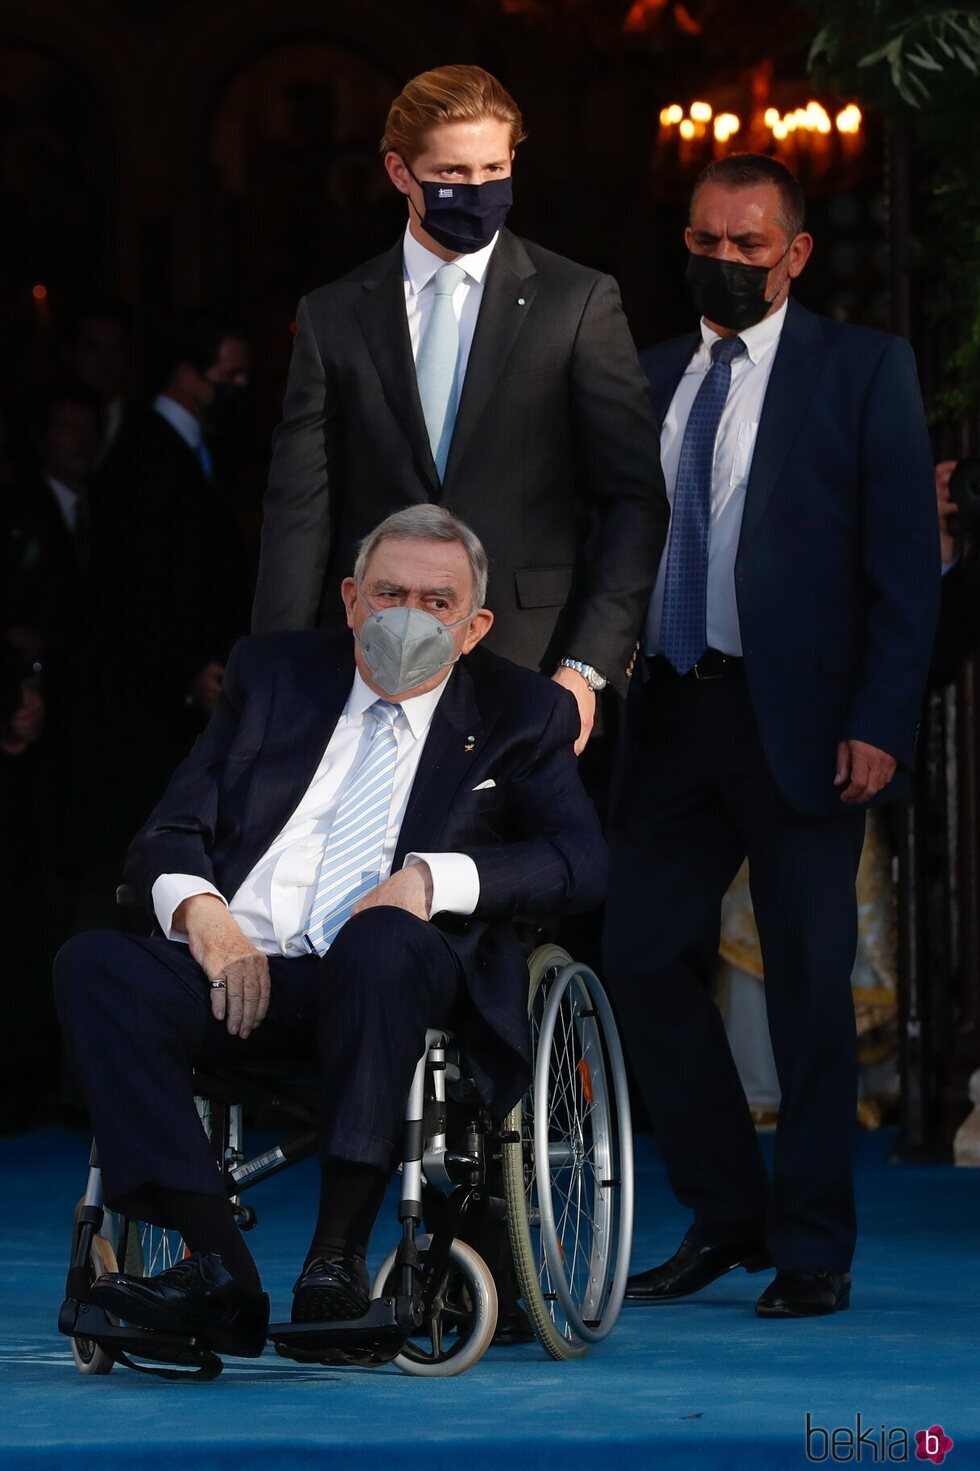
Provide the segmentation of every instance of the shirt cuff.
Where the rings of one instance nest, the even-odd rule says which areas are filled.
[[[413,853],[406,855],[403,866],[407,868],[423,862],[429,866],[432,882],[432,898],[429,918],[443,912],[465,916],[473,913],[479,901],[480,893],[479,873],[474,860],[467,855],[456,853]]]
[[[157,922],[164,936],[169,940],[187,943],[186,934],[173,931],[172,926],[174,913],[184,900],[195,895],[208,894],[217,897],[228,907],[223,895],[208,881],[196,876],[183,874],[163,874],[156,879],[151,890],[151,901]]]

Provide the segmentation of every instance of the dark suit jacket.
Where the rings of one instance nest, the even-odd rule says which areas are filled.
[[[116,783],[96,782],[105,811],[100,823],[126,841],[159,795],[169,775],[203,725],[203,716],[186,702],[196,673],[210,661],[224,662],[235,639],[248,627],[247,579],[238,559],[237,532],[195,455],[171,425],[156,412],[147,412],[129,419],[93,482],[89,608],[90,666],[84,694],[95,739],[97,768],[120,774]]]
[[[434,920],[461,958],[474,1008],[462,1030],[487,1101],[503,1112],[519,1097],[528,1080],[527,966],[511,922],[518,916],[535,919],[598,905],[605,889],[605,849],[596,814],[580,782],[571,746],[579,728],[575,702],[559,687],[480,648],[457,665],[436,710],[416,774],[392,866],[397,870],[410,850],[466,852],[480,872],[480,901],[473,917],[437,916]],[[152,885],[161,873],[180,872],[207,878],[229,899],[284,825],[308,786],[349,695],[354,669],[350,634],[299,633],[258,636],[237,643],[228,665],[220,706],[131,848],[126,876],[148,905]],[[473,790],[492,777],[495,787]]]
[[[478,532],[491,559],[490,604],[497,615],[490,646],[518,662],[550,675],[562,655],[592,663],[621,691],[658,565],[668,518],[657,440],[633,346],[613,280],[504,232],[491,256],[443,486],[438,481],[420,405],[405,308],[401,241],[386,254],[302,300],[282,420],[275,436],[253,622],[254,631],[307,627],[340,617],[339,582],[352,571],[355,544],[387,515],[416,502],[445,504]]]
[[[26,624],[37,628],[45,639],[45,650],[75,640],[82,606],[83,550],[79,540],[68,529],[52,489],[39,474],[16,485],[0,501],[0,611],[5,622]]]
[[[938,537],[932,458],[913,356],[907,343],[896,337],[814,315],[791,300],[769,380],[747,488],[735,573],[737,604],[749,689],[769,764],[784,795],[797,810],[814,814],[847,811],[833,785],[837,741],[859,739],[887,751],[907,770],[913,763],[919,713],[938,612],[940,585]],[[661,425],[681,376],[700,338],[694,334],[650,349],[642,356],[658,421]],[[904,774],[886,787],[882,800],[900,795]]]

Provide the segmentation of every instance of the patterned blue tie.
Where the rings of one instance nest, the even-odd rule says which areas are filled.
[[[458,394],[459,326],[453,306],[453,298],[456,288],[465,278],[464,270],[453,263],[447,263],[436,272],[433,282],[435,297],[424,335],[419,345],[416,366],[418,388],[434,461],[441,481],[444,477],[456,417]]]
[[[379,884],[397,757],[397,739],[393,728],[402,707],[379,699],[364,713],[375,721],[370,741],[347,780],[322,858],[317,886],[304,937],[311,951],[323,956],[350,915],[356,901]]]
[[[731,384],[731,361],[747,349],[739,337],[716,340],[711,349],[712,363],[694,400],[682,441],[672,513],[665,578],[660,637],[660,647],[665,657],[680,674],[688,673],[707,649],[706,601],[712,477],[715,443],[721,418]]]

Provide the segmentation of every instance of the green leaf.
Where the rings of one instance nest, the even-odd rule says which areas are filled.
[[[941,72],[943,69],[941,65],[921,47],[918,51],[908,53],[908,60],[926,70]]]

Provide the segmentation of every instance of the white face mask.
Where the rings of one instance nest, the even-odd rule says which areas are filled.
[[[358,597],[371,612],[357,637],[365,663],[378,686],[392,697],[428,682],[458,659],[451,631],[472,619],[473,612],[451,624],[446,624],[425,610],[403,606],[374,610],[358,589]]]

